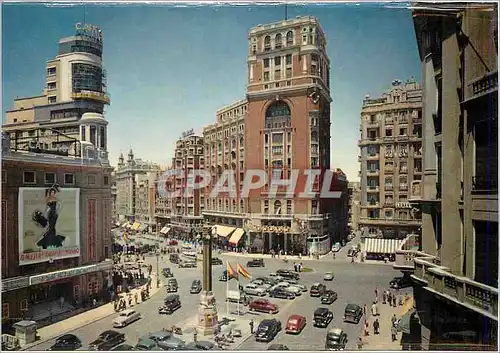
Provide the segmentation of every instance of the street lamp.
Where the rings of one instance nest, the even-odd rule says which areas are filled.
[[[156,285],[158,289],[160,286],[160,282],[159,265],[159,257],[160,255],[157,251],[156,256]]]
[[[203,227],[202,233],[199,234],[199,238],[202,242],[203,246],[203,260],[202,264],[203,274],[203,289],[200,298],[198,317],[198,332],[206,336],[213,334],[217,331],[218,323],[218,318],[215,300],[212,290],[212,241],[216,228],[209,225],[207,221]]]

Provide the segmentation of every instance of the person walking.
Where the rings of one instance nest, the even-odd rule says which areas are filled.
[[[193,331],[193,340],[196,344],[197,341],[197,337],[198,333],[196,326]]]
[[[392,342],[396,341],[397,337],[397,329],[395,325],[394,324],[391,328],[391,332]]]
[[[368,320],[365,319],[364,326],[364,336],[369,336],[369,324]]]
[[[362,349],[363,345],[362,337],[358,337],[358,341],[357,346],[358,350],[361,350]]]
[[[374,335],[378,335],[379,333],[380,324],[378,320],[379,319],[375,319],[374,324],[373,322]]]
[[[367,306],[368,305],[364,304],[363,309],[363,313],[366,318],[367,312]]]
[[[396,315],[394,313],[391,319],[392,326],[395,326],[397,319]]]
[[[253,318],[252,318],[249,323],[250,329],[250,333],[253,334],[254,332],[254,322]]]

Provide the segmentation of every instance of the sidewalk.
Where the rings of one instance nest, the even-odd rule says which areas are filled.
[[[33,343],[22,347],[22,351],[34,347],[51,339],[62,335],[71,331],[88,325],[115,314],[113,301],[97,308],[89,310],[69,318],[41,328],[37,330],[37,335],[41,338]],[[156,287],[156,276],[153,272],[151,276],[152,281],[152,285],[150,293],[150,297],[156,294],[162,286],[160,282],[160,288]],[[138,306],[141,302],[140,292],[144,286],[138,288],[132,289],[131,292],[133,296],[137,291],[139,298]]]
[[[368,319],[370,327],[370,335],[362,337],[364,344],[362,350],[377,351],[402,351],[401,336],[401,332],[398,332],[396,341],[392,342],[391,331],[391,317],[395,314],[398,320],[400,319],[407,309],[407,305],[393,307],[388,304],[381,304],[381,301],[379,304],[379,316],[377,317],[380,324],[379,335],[373,335],[373,321],[376,319],[370,315]],[[367,310],[371,310],[369,306]]]

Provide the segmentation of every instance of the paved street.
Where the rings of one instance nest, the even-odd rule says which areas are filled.
[[[312,283],[321,281],[324,271],[334,271],[336,279],[327,286],[338,292],[339,298],[331,307],[336,317],[328,328],[341,327],[347,332],[350,340],[348,348],[354,348],[363,324],[343,324],[342,317],[346,303],[369,304],[373,299],[375,287],[385,288],[389,282],[398,272],[386,265],[352,264],[347,261],[328,260],[311,260],[303,259],[304,267],[314,268],[315,272],[301,273],[301,282],[309,287]],[[180,269],[168,262],[168,256],[164,256],[160,261],[160,272],[163,267],[171,267],[179,282],[182,307],[172,315],[158,315],[157,310],[166,295],[164,288],[158,294],[135,308],[142,314],[142,319],[120,330],[126,334],[127,343],[135,345],[139,337],[172,325],[182,326],[188,321],[190,326],[197,314],[199,295],[189,294],[190,283],[195,279],[201,279],[201,265],[196,269]],[[280,313],[276,315],[284,324],[290,314],[303,314],[308,320],[308,324],[303,333],[297,336],[281,333],[272,343],[282,343],[299,350],[323,349],[325,336],[327,329],[312,328],[312,315],[315,309],[320,306],[318,298],[312,298],[305,292],[302,296],[292,301],[271,299],[280,306]],[[73,331],[83,342],[83,350],[103,331],[112,327],[111,322],[118,315],[115,314]],[[225,301],[226,283],[217,281],[225,266],[214,266],[214,292],[218,303],[219,317],[226,316],[226,306]],[[292,262],[285,264],[281,259],[266,259],[266,269],[248,269],[254,277],[267,274],[281,268],[292,268]],[[265,350],[268,345],[256,342],[252,336],[236,348],[243,350]],[[235,268],[237,261],[246,266],[246,258],[222,255],[223,260],[229,260]],[[243,318],[253,317],[256,323],[270,315],[244,313]],[[32,347],[31,350],[44,350],[53,344],[53,339]],[[146,262],[153,264],[153,270],[156,270],[156,257],[146,257]],[[231,281],[229,289],[237,289],[236,281]],[[236,311],[236,304],[231,304],[230,312]],[[185,334],[186,341],[192,341],[191,335]],[[336,257],[339,260],[345,254],[341,254]],[[245,312],[243,305],[240,311]]]

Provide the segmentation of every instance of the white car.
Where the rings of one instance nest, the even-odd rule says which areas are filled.
[[[285,282],[290,284],[291,286],[299,288],[303,292],[307,292],[308,290],[307,286],[303,285],[299,283],[298,282],[298,281],[290,279],[287,279],[287,280],[283,282]]]
[[[267,291],[266,289],[251,283],[244,287],[244,290],[245,294],[249,295],[264,296],[265,296]]]
[[[327,281],[332,281],[334,279],[334,275],[333,272],[326,272],[324,275],[324,280]]]
[[[131,323],[132,323],[140,319],[141,317],[140,313],[136,312],[135,310],[129,309],[121,312],[119,316],[115,319],[113,321],[113,327],[116,328],[120,328],[125,327]]]
[[[267,291],[269,291],[272,286],[269,284],[262,282],[264,281],[258,280],[254,280],[250,283],[253,284],[259,287],[263,288]]]
[[[332,252],[339,252],[341,249],[341,245],[340,243],[336,243],[332,248]]]
[[[287,282],[281,282],[272,288],[281,288],[285,289],[290,292],[295,294],[296,296],[300,296],[302,293],[302,289],[293,285],[291,285]]]
[[[273,272],[269,274],[269,278],[270,277],[274,279],[279,281],[283,281],[285,278],[281,276],[276,273]]]

